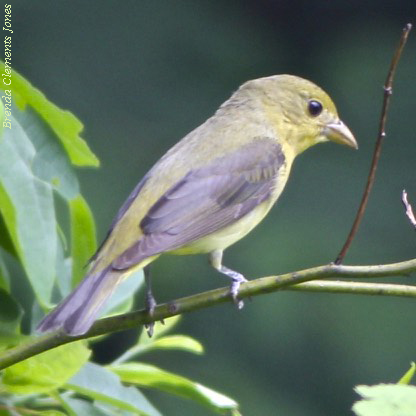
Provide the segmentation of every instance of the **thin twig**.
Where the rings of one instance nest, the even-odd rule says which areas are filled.
[[[411,204],[409,203],[407,198],[407,194],[406,190],[403,190],[402,193],[402,202],[405,208],[405,212],[410,222],[416,230],[416,221]]]
[[[392,276],[401,276],[416,272],[416,259],[398,263],[381,265],[357,266],[336,265],[331,264],[277,276],[262,277],[242,284],[239,291],[239,298],[245,298],[281,290],[310,290],[327,292],[360,293],[378,295],[402,296],[416,298],[416,287],[401,285],[397,284],[394,288],[381,284],[374,283],[365,287],[360,282],[315,282],[319,279],[342,278],[376,278]],[[79,336],[70,336],[60,331],[48,333],[42,336],[33,338],[26,343],[21,344],[0,354],[0,370],[50,349],[81,339],[85,339],[109,333],[133,328],[176,315],[201,309],[227,302],[233,302],[227,287],[201,293],[156,306],[152,317],[144,310],[131,312],[98,320],[86,334]],[[298,289],[293,285],[299,285]]]
[[[376,171],[381,152],[381,145],[386,135],[385,130],[388,109],[392,92],[393,81],[398,63],[410,32],[412,26],[409,22],[403,29],[401,38],[394,55],[391,63],[384,87],[384,96],[380,120],[379,126],[379,130],[372,161],[369,174],[362,198],[356,216],[349,234],[342,249],[335,260],[335,264],[341,264],[355,236],[365,211],[367,204],[370,192],[374,183]]]
[[[399,284],[383,283],[353,282],[345,281],[316,280],[303,283],[288,287],[287,290],[294,291],[327,293],[336,294],[342,293],[345,294],[358,294],[376,296],[386,296],[413,297],[416,293],[416,286]]]

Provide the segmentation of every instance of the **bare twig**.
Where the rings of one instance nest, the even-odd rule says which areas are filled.
[[[402,193],[402,201],[405,208],[405,212],[410,222],[416,230],[416,221],[411,204],[409,203],[407,198],[407,194],[406,190],[403,190]]]
[[[381,145],[386,135],[385,128],[387,117],[387,113],[393,89],[392,90],[393,81],[398,63],[410,32],[412,26],[409,22],[403,29],[401,38],[394,55],[391,63],[384,87],[384,96],[380,120],[379,126],[379,130],[372,161],[369,174],[362,198],[356,216],[349,234],[342,249],[335,260],[335,264],[341,264],[355,236],[365,211],[367,204],[370,192],[374,183],[376,170],[381,152]]]
[[[330,264],[277,276],[262,277],[242,284],[239,291],[239,298],[245,298],[273,292],[280,290],[298,290],[326,292],[409,297],[416,298],[416,287],[398,284],[397,285],[376,283],[346,282],[323,281],[320,279],[341,278],[376,278],[392,276],[401,276],[416,272],[416,259],[398,263],[381,265],[359,266],[351,266]],[[98,320],[86,334],[78,336],[70,336],[60,331],[48,333],[42,336],[33,338],[27,342],[5,351],[0,354],[0,370],[50,349],[81,339],[85,339],[117,331],[130,329],[172,316],[205,308],[218,304],[232,301],[228,288],[220,288],[175,300],[165,304],[157,305],[151,317],[145,310],[131,312]]]
[[[286,290],[308,292],[317,292],[321,293],[323,292],[335,294],[343,293],[344,294],[358,294],[376,296],[386,296],[413,297],[416,293],[416,286],[399,284],[383,283],[354,282],[346,281],[317,280],[315,281],[310,281],[288,287]]]

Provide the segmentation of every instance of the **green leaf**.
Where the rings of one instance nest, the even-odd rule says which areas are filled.
[[[87,363],[65,386],[66,388],[104,403],[129,411],[133,414],[155,416],[160,416],[160,414],[136,388],[123,386],[117,376],[111,372],[93,363]]]
[[[65,250],[63,246],[65,242],[59,237],[58,242],[57,250],[56,273],[57,277],[56,282],[59,289],[61,295],[61,299],[69,294],[73,290],[72,279],[72,272],[73,268],[72,266],[73,260],[71,257],[65,258]]]
[[[15,107],[13,107],[13,116],[16,120],[21,128],[25,131],[35,149],[35,154],[31,166],[34,175],[48,183],[66,200],[71,199],[79,193],[79,186],[74,167],[72,166],[66,151],[51,128],[39,116],[32,108],[26,107],[24,111],[20,111]]]
[[[0,212],[0,247],[1,247],[7,252],[13,256],[17,258],[18,257],[16,251],[14,247],[7,228],[3,218],[1,214],[1,209]]]
[[[74,415],[102,416],[118,415],[120,415],[120,411],[112,413],[111,411],[104,411],[97,407],[95,403],[84,400],[74,398],[70,397],[66,397],[65,398],[63,394],[60,399],[65,402],[67,407],[72,410]]]
[[[49,101],[44,94],[34,87],[25,79],[13,69],[10,86],[3,85],[5,84],[0,82],[0,88],[4,90],[10,89],[12,92],[12,98],[20,109],[24,109],[28,105],[32,107],[45,121],[50,126],[64,146],[69,156],[72,163],[79,166],[98,166],[99,162],[95,155],[92,153],[87,144],[79,135],[83,129],[83,125],[73,114],[68,111],[61,109]],[[4,63],[0,60],[0,71],[4,71]],[[12,129],[14,128],[12,122]]]
[[[102,411],[105,416],[112,416],[110,415],[117,416],[131,416],[131,412],[127,410],[123,410],[119,408],[105,404],[101,402],[96,401],[95,400],[94,405],[96,409]]]
[[[0,330],[0,352],[4,351],[23,342],[27,337],[28,336],[8,332],[4,333]]]
[[[373,386],[368,386],[362,385],[355,388],[356,392],[361,395],[363,399],[357,402],[353,406],[353,410],[357,416],[416,416],[416,386],[392,384],[380,384]]]
[[[202,344],[196,340],[188,336],[182,335],[173,335],[171,336],[167,336],[156,339],[152,342],[144,344],[138,343],[127,350],[112,363],[117,364],[130,360],[134,357],[143,354],[143,353],[159,349],[162,350],[180,350],[202,355],[204,351]]]
[[[138,340],[138,344],[145,346],[145,345],[150,344],[154,344],[155,340],[161,337],[166,333],[172,330],[178,323],[181,318],[180,315],[178,315],[165,319],[163,324],[159,322],[155,322],[154,333],[153,337],[151,339],[145,330],[142,331],[140,335]]]
[[[123,410],[117,407],[116,407],[97,401],[90,402],[92,401],[83,400],[71,397],[67,395],[61,395],[61,400],[65,402],[67,411],[72,411],[74,416],[80,415],[97,416],[131,416],[131,412],[127,410]]]
[[[87,203],[81,195],[78,196],[69,201],[71,232],[71,245],[72,267],[72,282],[74,286],[81,281],[84,276],[86,271],[85,267],[96,249],[96,232],[94,218],[92,213]]]
[[[119,364],[129,360],[135,356],[139,355],[152,350],[161,349],[178,349],[199,354],[203,354],[203,346],[199,342],[188,336],[179,335],[160,337],[165,333],[171,330],[178,322],[181,316],[174,316],[164,320],[163,324],[159,322],[155,322],[155,333],[153,337],[149,337],[144,329],[136,342],[136,343],[115,360],[114,359],[113,364]]]
[[[198,341],[188,336],[182,335],[170,335],[172,336],[167,336],[157,339],[151,344],[150,349],[155,350],[155,349],[170,350],[174,349],[177,350],[181,350],[197,354],[203,354],[204,350],[202,344]]]
[[[0,288],[0,333],[5,334],[15,334],[19,328],[22,315],[22,311],[20,307],[17,303],[12,297],[6,290]]]
[[[5,289],[8,293],[10,290],[10,279],[8,271],[5,263],[3,259],[1,251],[0,252],[0,289]],[[1,218],[0,221],[1,223]]]
[[[36,151],[28,136],[13,116],[13,130],[6,129],[0,141],[0,212],[8,229],[13,244],[37,297],[41,304],[47,304],[50,298],[55,274],[55,265],[57,242],[55,213],[51,186],[33,175],[32,166]]]
[[[143,284],[144,278],[143,270],[138,270],[130,274],[128,278],[121,282],[117,287],[114,293],[109,300],[104,309],[103,315],[110,315],[124,313],[130,310],[133,303],[133,299],[134,295],[140,286]]]
[[[224,395],[186,378],[163,370],[157,367],[150,365],[136,362],[117,365],[112,365],[109,369],[120,376],[122,381],[144,387],[149,387],[154,388],[189,399],[193,400],[219,413],[227,414],[232,410],[238,410],[238,404],[232,399]]]
[[[75,341],[75,342],[58,347],[35,356],[18,363],[4,370],[3,383],[5,389],[9,392],[19,394],[25,394],[45,392],[61,387],[65,383],[81,368],[88,359],[91,353],[85,341]]]
[[[410,368],[400,379],[397,384],[406,384],[404,385],[410,384],[411,381],[414,376],[416,369],[416,364],[413,362],[411,362]]]

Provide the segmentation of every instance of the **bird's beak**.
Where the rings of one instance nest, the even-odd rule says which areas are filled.
[[[336,143],[346,145],[355,149],[358,149],[358,145],[356,140],[354,136],[347,126],[340,120],[336,120],[327,124],[324,129],[324,135],[330,140]]]

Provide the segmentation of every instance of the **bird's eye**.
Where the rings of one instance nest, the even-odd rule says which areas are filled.
[[[323,108],[322,104],[319,101],[315,100],[310,100],[308,104],[308,110],[310,115],[314,117],[318,116],[322,112]]]

